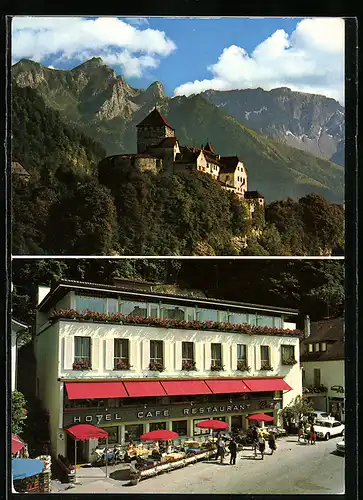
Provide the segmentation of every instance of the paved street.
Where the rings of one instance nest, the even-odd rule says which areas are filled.
[[[76,493],[96,492],[125,493],[208,493],[216,494],[223,493],[236,494],[240,493],[259,494],[297,494],[301,493],[318,494],[344,494],[344,457],[335,454],[335,445],[341,438],[337,437],[327,442],[323,441],[313,445],[298,444],[296,437],[288,437],[277,440],[278,448],[273,456],[266,455],[263,461],[259,458],[255,460],[250,448],[240,452],[235,466],[227,465],[229,457],[224,465],[211,461],[206,461],[148,479],[142,480],[135,486],[128,486],[128,480],[118,481],[112,479],[90,478],[81,479],[82,484],[63,492]]]

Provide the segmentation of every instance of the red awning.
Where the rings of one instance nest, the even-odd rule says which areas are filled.
[[[247,387],[243,380],[228,379],[224,380],[219,378],[218,380],[207,380],[205,381],[208,386],[211,390],[213,394],[233,393],[250,392],[249,387]]]
[[[159,396],[163,396],[167,395],[159,381],[131,381],[129,382],[123,382],[129,396],[132,397],[145,397],[150,396],[148,397]]]
[[[292,390],[292,389],[283,379],[279,378],[274,379],[270,378],[266,378],[262,379],[249,379],[243,380],[251,392],[262,392]]]
[[[162,381],[161,383],[166,392],[169,396],[186,395],[202,395],[211,394],[211,390],[209,388],[203,380],[186,380],[184,381]]]
[[[86,440],[100,438],[108,438],[108,433],[104,430],[100,428],[90,424],[78,424],[68,428],[64,430],[75,440]]]
[[[122,382],[71,382],[65,384],[68,396],[68,399],[72,400],[79,399],[86,399],[109,398],[127,398],[128,395],[124,387]]]

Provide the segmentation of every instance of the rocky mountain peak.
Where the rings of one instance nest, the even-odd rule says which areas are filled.
[[[94,57],[84,62],[76,67],[72,69],[72,71],[83,70],[85,70],[97,68],[103,66],[107,66],[103,61],[101,57]]]

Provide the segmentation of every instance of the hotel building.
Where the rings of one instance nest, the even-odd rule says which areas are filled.
[[[135,439],[147,431],[162,428],[174,430],[181,436],[196,436],[208,431],[195,427],[198,422],[207,418],[217,418],[228,422],[230,428],[247,428],[247,415],[263,412],[272,415],[278,424],[278,412],[302,391],[299,344],[302,332],[296,330],[297,310],[206,298],[158,293],[151,283],[137,283],[127,280],[117,280],[111,285],[61,280],[51,288],[40,287],[34,348],[37,364],[37,394],[50,415],[51,454],[72,457],[74,446],[64,429],[78,423],[91,423],[107,430],[110,444]],[[88,460],[97,440],[79,443],[80,460]]]

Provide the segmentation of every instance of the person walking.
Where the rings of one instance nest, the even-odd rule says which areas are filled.
[[[257,426],[255,426],[252,431],[252,441],[253,439],[252,445],[254,453],[254,457],[256,458],[257,454],[258,443],[259,433]]]
[[[221,439],[219,436],[217,437],[216,446],[217,451],[216,453],[215,460],[219,460],[218,459],[220,455],[220,445]]]
[[[261,432],[258,438],[258,442],[259,452],[260,450],[262,461],[264,457],[265,447],[265,440]]]
[[[225,444],[223,440],[221,438],[220,440],[219,449],[220,462],[222,465],[224,461],[225,451]]]
[[[277,449],[275,436],[274,435],[272,431],[271,430],[268,439],[268,444],[271,451],[271,455],[273,455],[273,452]]]
[[[233,439],[232,439],[229,444],[229,448],[231,456],[230,457],[230,464],[232,465],[236,465],[237,448],[237,444],[235,440]]]
[[[310,444],[316,444],[316,435],[313,423],[310,428]]]
[[[301,437],[304,437],[304,425],[302,420],[301,419],[298,427],[298,442],[300,442]]]

